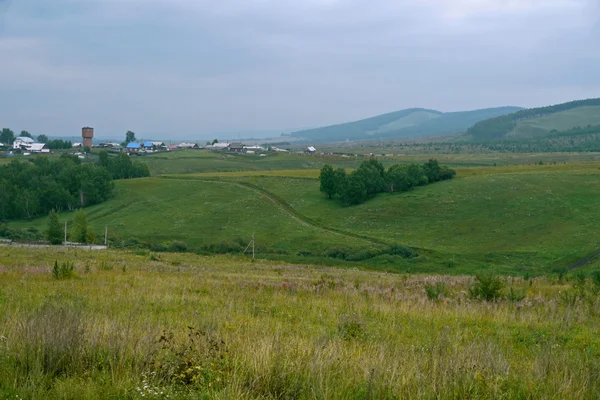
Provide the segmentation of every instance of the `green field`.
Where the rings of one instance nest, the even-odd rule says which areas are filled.
[[[507,138],[529,138],[547,135],[551,130],[564,131],[568,131],[577,126],[582,127],[600,125],[600,107],[594,106],[589,106],[585,107],[580,107],[565,111],[531,119],[527,119],[517,122],[517,126],[511,132],[507,134]]]
[[[475,299],[468,294],[474,283],[471,277],[415,276],[300,266],[266,261],[249,262],[229,257],[199,257],[188,254],[150,254],[146,252],[0,248],[0,398],[13,399],[391,399],[596,399],[600,397],[599,282],[559,278],[505,279],[500,299],[490,302]],[[74,263],[74,278],[58,280],[52,277],[53,261]],[[432,287],[441,288],[442,296],[426,294]]]
[[[382,194],[359,206],[343,207],[334,201],[328,201],[319,191],[317,163],[333,160],[345,166],[355,166],[361,158],[350,160],[339,157],[324,159],[292,155],[265,157],[259,165],[244,156],[226,156],[205,152],[169,153],[174,164],[169,172],[179,169],[180,163],[196,163],[195,169],[204,173],[171,175],[147,179],[117,181],[114,199],[87,209],[92,226],[99,237],[107,225],[112,243],[120,245],[140,242],[158,251],[174,241],[184,242],[190,251],[205,253],[241,253],[255,234],[258,257],[309,263],[375,268],[398,272],[459,274],[490,270],[513,274],[546,274],[566,267],[600,248],[600,239],[595,231],[600,221],[600,201],[597,195],[600,185],[600,163],[582,162],[565,164],[501,166],[495,167],[458,167],[458,178],[399,194]],[[12,226],[25,229],[33,226],[40,231],[45,230],[46,219],[12,222]],[[417,250],[418,257],[407,257],[390,250],[393,246],[408,246]],[[250,163],[256,170],[230,172],[208,172],[242,169]],[[169,158],[146,158],[164,165]],[[306,169],[269,169],[285,167],[297,168],[299,160]],[[61,220],[70,220],[73,215],[63,212]],[[453,158],[469,166],[467,157]],[[480,157],[478,161],[491,161]]]

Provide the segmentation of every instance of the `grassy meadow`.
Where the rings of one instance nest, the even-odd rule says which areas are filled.
[[[465,274],[486,271],[524,275],[541,275],[564,269],[600,248],[600,240],[595,232],[600,220],[599,182],[600,162],[585,159],[567,163],[532,163],[513,165],[491,163],[492,158],[454,157],[458,178],[397,194],[381,194],[360,206],[342,207],[335,201],[328,201],[319,191],[317,164],[327,161],[352,169],[361,158],[355,160],[338,157],[315,158],[302,155],[276,155],[262,158],[259,164],[244,156],[189,151],[168,153],[164,157],[173,159],[172,171],[177,170],[180,162],[195,162],[200,172],[184,174],[166,174],[147,179],[117,181],[114,198],[100,205],[86,208],[93,229],[100,236],[108,225],[110,240],[116,245],[144,244],[157,252],[175,241],[184,243],[190,251],[205,254],[223,253],[240,254],[255,234],[257,257],[304,263],[334,265],[413,273]],[[11,222],[13,227],[43,231],[46,226],[46,217],[34,220]],[[72,213],[61,213],[61,221],[72,220]],[[142,158],[146,160],[166,161],[157,155]],[[405,246],[415,249],[415,254],[404,252]],[[485,166],[474,167],[470,164],[486,162]],[[256,169],[241,170],[247,165]]]
[[[157,254],[144,251],[117,251],[95,252],[55,249],[24,249],[0,247],[0,398],[33,399],[140,399],[144,398],[269,399],[465,399],[595,399],[600,396],[599,281],[560,277],[527,279],[505,278],[498,300],[484,301],[472,297],[474,278],[391,274],[345,269],[303,266],[271,261],[251,261],[237,257],[203,257],[190,254]],[[61,279],[53,278],[53,262],[72,264],[75,269]]]

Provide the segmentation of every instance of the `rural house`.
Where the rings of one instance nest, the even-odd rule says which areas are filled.
[[[232,142],[229,146],[229,152],[240,153],[242,153],[244,149],[244,147],[242,143],[240,142]]]
[[[176,147],[183,149],[198,149],[199,147],[197,143],[190,143],[182,142]]]
[[[131,153],[139,153],[141,146],[139,143],[128,143],[125,149],[126,152]]]
[[[215,151],[219,151],[228,149],[230,145],[229,143],[215,143],[211,146],[211,150]]]

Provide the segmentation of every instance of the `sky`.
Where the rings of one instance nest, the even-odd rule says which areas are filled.
[[[146,138],[181,138],[200,139],[220,136],[266,135],[350,121],[412,107],[457,111],[508,105],[534,107],[600,96],[600,0],[0,0],[0,127],[58,136],[78,136],[82,126],[94,126],[97,136],[119,137],[129,129]]]

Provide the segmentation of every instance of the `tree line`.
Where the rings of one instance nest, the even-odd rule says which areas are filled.
[[[132,161],[130,156],[125,153],[120,153],[112,158],[106,150],[103,150],[98,153],[98,165],[106,169],[111,175],[113,179],[129,179],[145,177],[150,177],[150,171],[146,163],[138,161]]]
[[[15,160],[8,164],[0,167],[0,220],[19,219],[27,219],[46,214],[53,210],[60,212],[64,210],[74,210],[103,202],[111,197],[114,186],[113,179],[126,179],[151,176],[147,165],[138,161],[132,162],[128,155],[123,153],[115,157],[109,157],[107,151],[101,151],[97,163],[82,163],[78,157],[65,154],[56,160],[52,160],[45,158],[37,158],[28,162],[22,162]]]
[[[15,160],[0,168],[0,220],[31,218],[47,213],[53,209],[58,211],[67,210],[72,210],[103,202],[111,196],[114,186],[111,175],[105,168],[92,164],[82,164],[79,158],[68,155],[63,155],[57,160],[50,160],[46,158],[38,158],[30,162],[20,162]]]
[[[320,171],[320,190],[327,195],[329,199],[338,198],[343,205],[353,205],[360,204],[379,193],[386,192],[404,192],[414,187],[454,178],[456,171],[446,166],[440,166],[437,160],[432,159],[423,164],[399,164],[391,166],[386,171],[382,164],[375,159],[370,159],[361,163],[359,167],[348,175],[343,167],[335,169],[330,165],[325,165]]]

